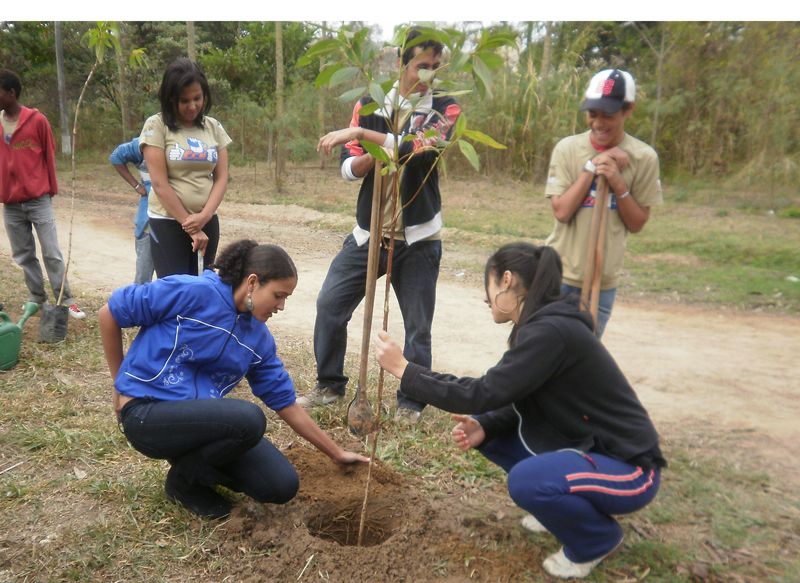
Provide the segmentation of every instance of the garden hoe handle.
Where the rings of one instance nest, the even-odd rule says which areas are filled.
[[[356,388],[356,394],[348,409],[348,424],[350,432],[361,437],[370,433],[375,429],[374,417],[366,393],[369,348],[380,252],[383,191],[384,182],[381,172],[382,166],[381,162],[376,160],[374,169],[372,202],[365,295],[365,303],[358,384]]]
[[[581,309],[589,309],[596,327],[597,323],[597,311],[599,303],[599,288],[602,271],[605,233],[605,225],[607,218],[608,185],[604,176],[597,176],[595,203],[591,221],[586,254],[583,283],[581,290]]]
[[[598,186],[595,210],[599,210],[599,227],[597,235],[597,242],[595,247],[594,264],[594,271],[591,292],[590,312],[594,320],[597,333],[600,287],[603,269],[606,234],[608,218],[609,198],[609,192],[608,184],[605,178],[601,176],[598,180]]]

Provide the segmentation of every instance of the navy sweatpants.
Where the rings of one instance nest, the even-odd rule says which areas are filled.
[[[565,556],[575,562],[587,562],[602,556],[614,549],[622,540],[622,528],[612,515],[631,513],[644,507],[655,497],[660,485],[660,470],[656,468],[646,469],[597,453],[586,454],[575,450],[562,450],[534,455],[525,449],[517,434],[488,440],[478,448],[483,455],[507,471],[509,493],[516,504],[531,514],[563,544]]]

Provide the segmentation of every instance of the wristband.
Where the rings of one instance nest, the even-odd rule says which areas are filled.
[[[141,185],[138,181],[133,187],[133,189],[138,191],[138,188],[142,186]]]
[[[583,168],[583,170],[587,171],[594,175],[596,172],[596,166],[592,161],[590,158],[585,164]]]
[[[616,196],[617,200],[621,200],[631,195],[629,191],[625,191],[623,194],[619,195]]]

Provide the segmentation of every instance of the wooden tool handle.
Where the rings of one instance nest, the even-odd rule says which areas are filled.
[[[581,309],[589,309],[596,326],[597,322],[597,309],[591,309],[599,299],[599,292],[592,293],[596,285],[599,291],[600,274],[602,273],[602,246],[604,246],[605,232],[605,224],[607,217],[608,185],[604,176],[598,176],[596,186],[596,197],[591,222],[585,257],[583,284],[581,290]],[[600,265],[598,268],[598,245],[601,245]],[[603,243],[600,243],[602,230]]]
[[[597,239],[594,251],[594,270],[591,291],[590,312],[594,320],[596,330],[598,325],[598,317],[600,290],[604,260],[604,253],[608,216],[608,184],[604,177],[600,177],[599,179],[595,211],[599,216],[599,226],[597,234]]]
[[[383,178],[381,174],[382,163],[376,159],[374,169],[372,207],[371,211],[370,233],[365,293],[365,302],[359,374],[359,384],[362,389],[366,387],[369,347],[375,296],[381,239],[383,198]]]

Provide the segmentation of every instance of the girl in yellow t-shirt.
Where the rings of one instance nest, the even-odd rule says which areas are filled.
[[[166,68],[159,91],[161,112],[146,119],[140,138],[140,146],[151,175],[152,187],[148,204],[152,256],[158,278],[176,274],[198,274],[197,252],[201,254],[206,265],[214,261],[219,239],[219,223],[216,212],[225,194],[228,178],[228,162],[227,147],[232,141],[219,122],[207,115],[212,104],[207,78],[197,64],[186,58],[179,58]]]

